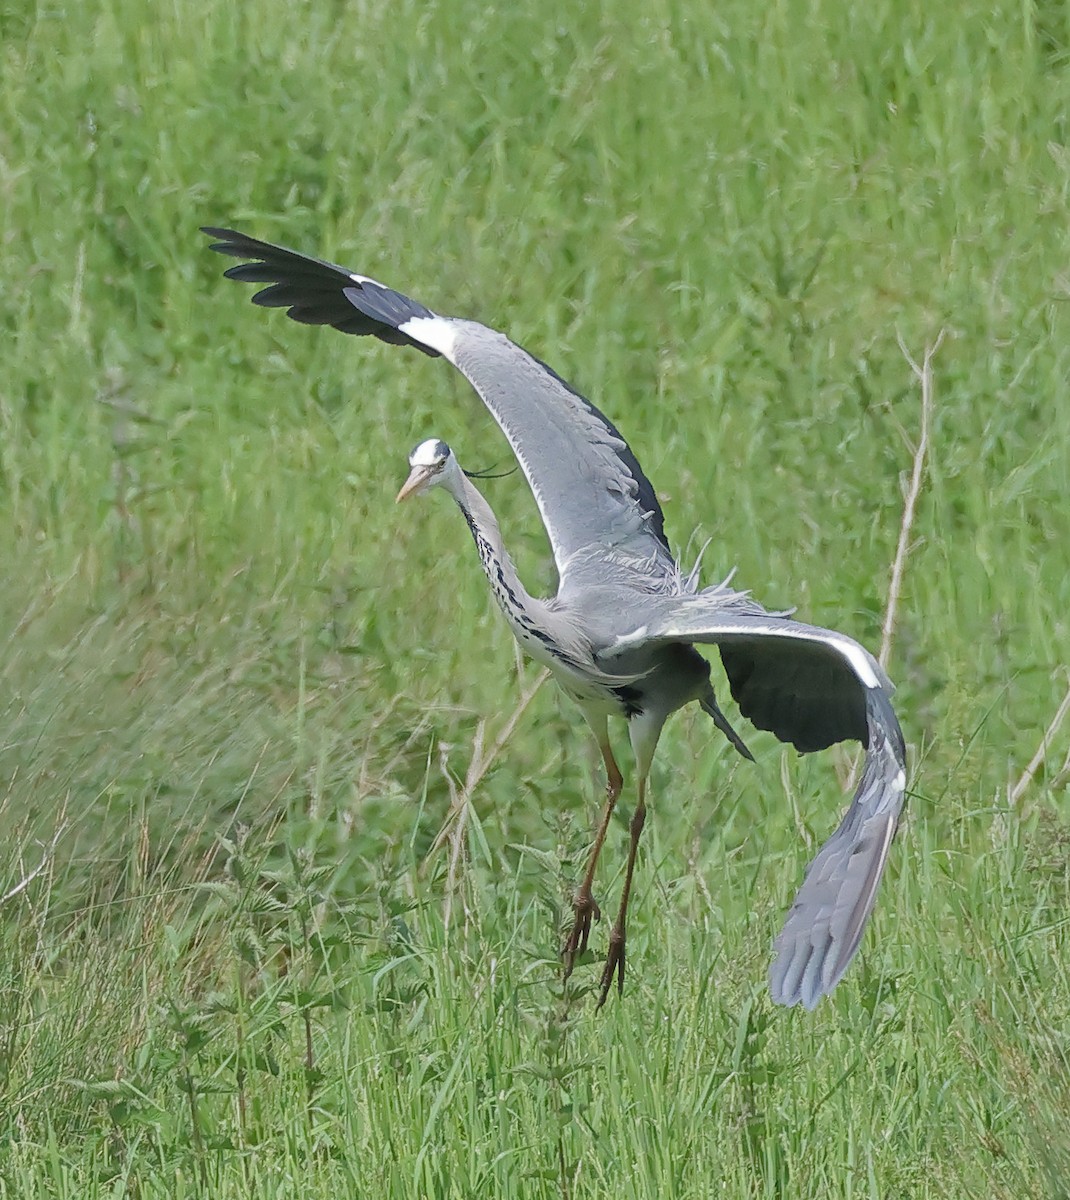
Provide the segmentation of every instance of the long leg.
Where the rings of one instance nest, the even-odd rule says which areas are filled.
[[[589,858],[586,872],[574,899],[574,923],[563,950],[565,980],[571,975],[577,957],[586,950],[592,921],[599,919],[601,914],[592,892],[597,863],[623,783],[622,776],[614,757],[608,736],[607,723],[603,717],[600,725],[591,720],[607,772],[606,801]]]
[[[626,917],[639,841],[644,826],[646,813],[645,799],[646,775],[640,775],[638,779],[638,795],[637,806],[630,824],[631,837],[624,884],[618,914],[610,935],[607,958],[601,979],[597,1007],[603,1007],[615,976],[617,980],[618,993],[623,993],[625,966]]]

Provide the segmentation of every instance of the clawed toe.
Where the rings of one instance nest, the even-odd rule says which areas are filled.
[[[593,897],[588,893],[581,892],[576,898],[574,906],[574,923],[564,946],[562,954],[564,962],[564,978],[567,979],[571,974],[577,960],[587,949],[592,920],[596,921],[601,919],[601,911]]]
[[[616,976],[618,994],[623,994],[625,969],[625,935],[623,929],[615,928],[611,934],[606,961],[601,978],[597,1008],[601,1008],[605,1002]]]

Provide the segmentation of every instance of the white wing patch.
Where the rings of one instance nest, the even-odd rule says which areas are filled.
[[[819,643],[824,642],[839,651],[852,667],[856,675],[866,687],[879,690],[884,686],[873,666],[870,655],[862,646],[843,635],[836,635],[831,638],[824,638],[808,633],[805,638]]]
[[[877,689],[881,688],[882,684],[873,668],[869,654],[862,646],[845,636],[838,634],[822,637],[808,631],[801,635],[792,634],[789,636],[800,636],[804,640],[827,644],[837,650],[849,663],[857,676],[866,687]]]
[[[879,689],[888,687],[878,676],[868,653],[863,647],[845,635],[830,630],[823,633],[802,626],[797,629],[783,626],[763,627],[759,625],[734,625],[729,622],[719,625],[712,620],[704,631],[715,642],[719,633],[728,641],[734,637],[749,638],[768,638],[811,642],[827,646],[841,655],[851,667],[858,679],[868,688]],[[608,657],[647,640],[649,631],[646,625],[617,639],[602,656]],[[697,629],[685,627],[677,628],[657,628],[657,638],[671,638],[675,636],[685,639],[694,637]]]
[[[450,362],[455,364],[454,351],[457,340],[457,330],[455,321],[437,316],[429,317],[414,317],[398,325],[398,330],[416,341],[438,352]]]

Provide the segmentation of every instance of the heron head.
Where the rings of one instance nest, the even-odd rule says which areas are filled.
[[[456,468],[456,460],[449,446],[443,441],[436,439],[428,439],[417,445],[409,456],[410,474],[396,497],[399,502],[413,495],[421,494],[446,481],[452,468]]]

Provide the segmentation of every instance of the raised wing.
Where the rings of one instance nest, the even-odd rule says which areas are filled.
[[[623,636],[598,657],[608,671],[634,653],[668,642],[717,643],[733,695],[745,717],[806,753],[851,738],[865,746],[864,768],[847,813],[810,865],[775,945],[776,956],[770,970],[770,989],[775,1002],[811,1008],[839,982],[857,950],[874,902],[903,804],[906,782],[906,757],[903,737],[889,699],[893,687],[876,661],[861,645],[842,634],[764,613],[757,604],[738,594],[713,589],[692,597],[659,598],[650,608],[655,615],[643,626]]]
[[[212,250],[248,260],[224,273],[238,281],[270,284],[252,298],[259,306],[287,308],[290,318],[308,324],[328,324],[346,333],[372,335],[390,343],[414,346],[426,353],[445,357],[465,375],[505,433],[533,492],[563,581],[572,555],[593,545],[617,546],[632,555],[672,563],[659,504],[649,480],[618,430],[600,411],[545,365],[500,333],[474,322],[439,316],[390,288],[341,267],[225,229],[205,227],[204,231],[215,239]]]

